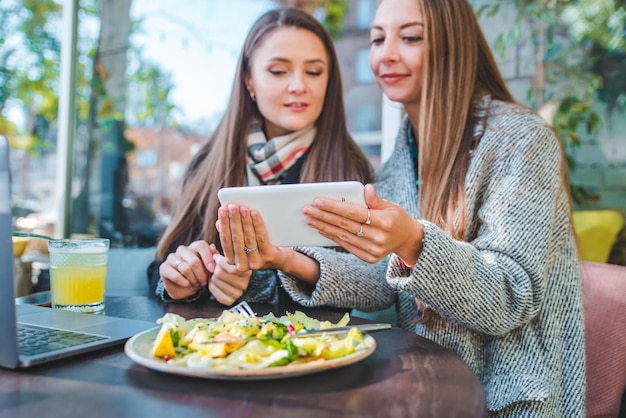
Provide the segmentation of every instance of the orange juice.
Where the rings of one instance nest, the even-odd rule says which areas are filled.
[[[50,278],[52,307],[83,312],[97,312],[104,309],[104,295],[107,266],[107,260],[108,240],[98,239],[84,239],[79,240],[53,240],[49,242],[50,258]]]

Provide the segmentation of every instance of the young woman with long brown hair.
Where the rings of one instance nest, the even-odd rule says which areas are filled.
[[[391,156],[376,173],[375,183],[366,186],[365,196],[369,209],[324,199],[304,208],[309,224],[354,255],[311,248],[297,249],[317,261],[322,273],[314,286],[304,286],[298,278],[280,272],[284,285],[294,300],[308,306],[324,305],[349,306],[364,310],[382,309],[395,302],[398,325],[433,340],[457,352],[483,382],[490,417],[583,417],[585,412],[585,370],[581,283],[564,160],[560,144],[551,128],[531,110],[516,103],[504,83],[468,0],[381,0],[371,30],[370,65],[382,90],[391,100],[402,103],[406,113]],[[374,262],[368,272],[360,262]]]
[[[275,9],[259,17],[249,32],[240,57],[230,100],[223,119],[209,140],[193,158],[186,173],[182,194],[167,228],[157,247],[155,260],[147,270],[152,290],[165,300],[192,300],[208,293],[227,306],[244,296],[247,301],[276,302],[286,294],[281,290],[275,269],[242,268],[230,263],[223,255],[216,227],[219,204],[217,193],[220,188],[229,186],[357,180],[365,183],[372,180],[370,163],[347,131],[343,104],[340,71],[332,40],[323,26],[313,17],[297,9]],[[304,280],[316,280],[319,270],[317,262],[288,248],[283,248],[276,267]]]

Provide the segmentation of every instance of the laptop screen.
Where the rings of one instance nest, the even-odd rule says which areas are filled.
[[[0,283],[12,282],[13,274],[13,255],[12,232],[12,225],[10,183],[8,151],[8,142],[5,137],[0,136]],[[4,295],[5,286],[0,284],[1,294]]]
[[[9,147],[7,138],[0,136],[0,319],[0,339],[5,342],[0,352],[0,365],[7,367],[14,367],[18,362],[18,351],[16,335],[16,316],[14,298],[13,256],[11,204],[9,164]]]

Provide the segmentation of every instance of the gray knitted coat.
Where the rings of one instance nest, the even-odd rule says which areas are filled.
[[[323,305],[350,306],[366,311],[381,309],[396,303],[398,325],[428,338],[455,351],[477,375],[483,384],[490,416],[543,417],[583,417],[585,409],[585,362],[581,283],[574,235],[569,218],[568,199],[561,184],[560,147],[552,131],[538,116],[521,106],[488,100],[483,103],[487,112],[486,125],[476,127],[475,136],[481,139],[473,154],[466,178],[468,241],[456,241],[435,225],[424,221],[424,249],[415,267],[407,270],[395,254],[375,265],[368,265],[352,256],[321,248],[298,248],[321,263],[321,276],[316,288],[309,288],[281,273],[282,284],[296,301],[309,306]],[[409,214],[419,218],[414,173],[407,144],[408,120],[404,119],[393,153],[376,174],[375,191],[382,197],[402,205]],[[417,309],[415,298],[422,300],[440,315],[433,326],[416,325]]]

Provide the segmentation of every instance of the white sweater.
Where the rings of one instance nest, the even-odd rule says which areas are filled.
[[[581,281],[574,235],[570,220],[567,194],[561,182],[561,149],[553,131],[536,115],[524,107],[487,99],[483,104],[487,117],[485,126],[476,126],[476,135],[480,140],[473,154],[466,178],[468,241],[456,241],[435,225],[425,222],[423,251],[415,267],[408,273],[395,255],[375,265],[368,265],[355,257],[320,248],[298,248],[321,263],[321,277],[314,290],[281,273],[283,284],[295,301],[307,306],[330,305],[352,307],[367,311],[385,308],[395,302],[399,325],[452,349],[474,370],[484,386],[490,416],[584,417],[585,407],[585,363]],[[375,189],[379,196],[402,205],[409,214],[419,219],[414,173],[407,143],[408,120],[404,119],[391,158],[377,171]],[[413,323],[417,317],[416,296],[445,319],[428,328]]]

